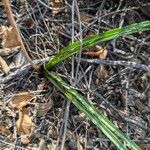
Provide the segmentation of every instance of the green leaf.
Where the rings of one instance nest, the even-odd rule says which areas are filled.
[[[143,21],[145,22],[137,23],[120,28],[112,29],[103,33],[99,35],[96,35],[83,39],[82,43],[79,41],[73,42],[75,43],[70,44],[61,50],[58,55],[55,56],[49,60],[44,69],[44,73],[47,78],[64,94],[69,101],[70,101],[81,111],[102,131],[118,148],[123,150],[127,149],[123,143],[124,141],[128,147],[129,148],[133,150],[140,150],[140,148],[121,131],[105,116],[98,110],[84,97],[80,94],[72,87],[68,84],[63,81],[57,74],[53,72],[49,72],[56,64],[77,53],[80,49],[81,44],[82,44],[82,48],[88,48],[93,46],[101,42],[108,41],[112,39],[118,38],[118,37],[138,32],[143,31],[150,30],[150,21]]]
[[[63,81],[56,73],[52,72],[47,72],[49,71],[45,69],[45,74],[48,79],[64,94],[69,101],[70,101],[81,111],[96,125],[119,149],[126,149],[122,142],[121,144],[120,138],[121,139],[128,145],[128,147],[134,150],[140,150],[140,148],[131,140],[122,132],[112,123],[110,122],[106,116],[105,116],[99,111],[84,97],[80,94],[72,87],[68,84]]]
[[[93,46],[101,42],[108,41],[112,39],[113,39],[117,38],[121,36],[130,34],[142,31],[150,30],[150,21],[143,21],[145,22],[137,23],[120,28],[112,29],[103,33],[99,35],[96,35],[83,39],[82,44],[82,48],[88,48]],[[73,55],[77,53],[80,49],[81,42],[79,41],[77,41],[71,44],[70,44],[61,50],[60,50],[59,54],[50,59],[48,63],[46,65],[47,70],[51,70],[52,68],[53,67],[58,63]]]

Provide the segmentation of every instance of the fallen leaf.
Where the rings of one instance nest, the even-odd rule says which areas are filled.
[[[6,75],[7,74],[10,72],[10,69],[5,60],[0,56],[0,66]]]
[[[31,119],[27,114],[24,114],[20,115],[20,116],[16,123],[17,129],[19,135],[23,134],[24,135],[29,135],[31,132],[31,128],[32,130],[33,124]]]
[[[24,107],[23,107],[21,111],[23,115],[24,114],[29,115],[30,112],[28,108]]]
[[[97,51],[85,52],[84,54],[89,56],[96,57],[100,57],[102,59],[106,59],[108,53],[107,49],[101,49],[103,48],[100,49]]]
[[[28,110],[25,108],[24,107],[23,112],[22,110],[19,114],[19,118],[16,123],[17,131],[18,135],[22,136],[21,137],[21,140],[23,144],[27,144],[31,141],[30,140],[28,137],[31,132],[32,132],[34,125],[34,123],[33,123],[31,118],[30,118],[28,114]]]
[[[5,126],[1,125],[0,126],[0,133],[4,135],[8,138],[10,138],[8,139],[12,138],[12,134]]]
[[[40,117],[46,115],[47,112],[51,109],[53,105],[53,102],[50,98],[49,101],[45,103],[39,103],[38,105],[37,112],[37,116]]]
[[[12,107],[19,109],[20,109],[28,104],[28,102],[29,102],[34,99],[36,99],[36,97],[33,93],[27,92],[22,92],[24,93],[20,93],[15,95],[11,98],[11,103]]]
[[[17,37],[17,34],[13,27],[9,26],[11,27],[4,26],[1,26],[2,41],[2,45],[3,49],[8,48],[13,48],[21,45]]]
[[[99,84],[99,81],[102,80],[106,79],[108,76],[108,71],[107,71],[105,66],[101,64],[102,65],[99,65],[96,69],[94,73],[96,75],[97,79],[96,80],[96,84]],[[102,48],[97,45],[96,47],[100,50],[96,51],[86,52],[84,54],[89,56],[96,57],[100,57],[102,59],[106,59],[108,53],[107,49],[103,48]]]
[[[23,135],[22,137],[21,135],[21,140],[22,144],[25,144],[26,145],[30,143],[30,141],[27,135]]]

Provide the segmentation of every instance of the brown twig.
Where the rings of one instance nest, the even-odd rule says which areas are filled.
[[[2,0],[2,2],[6,11],[8,19],[11,25],[15,31],[19,42],[20,42],[21,51],[22,53],[25,57],[27,61],[31,64],[34,69],[38,70],[38,66],[33,63],[26,50],[21,37],[20,34],[20,32],[17,26],[15,19],[14,19],[11,7],[9,3],[9,0]]]

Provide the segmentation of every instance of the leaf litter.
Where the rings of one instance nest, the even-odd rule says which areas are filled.
[[[19,76],[12,80],[4,86],[4,98],[0,98],[1,101],[7,102],[10,97],[11,99],[11,110],[18,109],[14,112],[20,115],[15,117],[14,123],[11,118],[10,120],[15,127],[15,121],[17,129],[16,131],[17,135],[21,141],[21,143],[26,144],[26,148],[34,147],[37,142],[36,148],[41,146],[43,135],[44,137],[44,142],[52,149],[59,146],[62,140],[58,138],[60,134],[59,130],[63,127],[63,117],[65,106],[63,99],[55,88],[44,84],[38,87],[39,83],[42,83],[43,77],[39,77],[35,72],[30,70],[26,75]],[[142,102],[142,109],[149,108],[148,98],[149,96],[149,87],[148,89],[149,76],[142,71],[129,68],[104,66],[94,66],[88,73],[87,64],[82,64],[81,69],[86,72],[85,80],[92,82],[88,84],[83,80],[79,80],[80,90],[85,92],[101,109],[105,110],[106,115],[112,119],[117,121],[120,128],[128,130],[128,134],[132,136],[133,138],[146,143],[148,140],[149,130],[140,130],[138,125],[134,129],[134,124],[128,120],[123,121],[116,118],[113,107],[118,110],[123,109],[123,112],[128,112],[129,119],[133,115],[132,120],[136,124],[135,116],[138,116],[139,123],[146,127],[149,126],[150,122],[149,115],[138,110],[138,101]],[[49,54],[50,51],[56,53],[58,47],[62,47],[70,41],[70,35],[71,27],[70,20],[71,16],[70,9],[71,4],[67,0],[67,10],[61,9],[64,6],[63,1],[56,1],[57,5],[52,0],[52,11],[38,2],[26,1],[22,8],[18,3],[13,0],[12,4],[15,13],[19,13],[23,17],[18,17],[18,22],[24,37],[30,48],[30,55],[36,59],[43,57],[43,53]],[[82,23],[83,27],[88,27],[83,31],[83,36],[86,36],[89,32],[96,33],[99,29],[99,32],[114,27],[118,27],[121,20],[121,16],[125,13],[126,25],[140,20],[136,15],[137,14],[144,19],[144,15],[140,13],[138,9],[134,10],[131,3],[130,10],[133,14],[127,12],[120,8],[121,14],[116,11],[113,13],[112,9],[108,10],[109,7],[114,8],[119,7],[119,3],[111,2],[106,2],[102,8],[102,12],[99,12],[99,6],[102,1],[87,1],[86,4],[82,1],[78,1],[79,8],[81,9],[81,13],[86,14],[87,18],[81,14],[83,22]],[[72,145],[72,141],[68,137],[73,137],[72,139],[77,141],[77,149],[94,148],[99,148],[103,149],[114,148],[114,146],[110,145],[108,139],[96,130],[94,125],[86,121],[76,109],[71,104],[69,119],[67,129],[69,133],[66,138],[66,143],[65,147],[69,149]],[[148,41],[138,43],[138,40],[143,40],[143,36],[147,38],[147,34],[143,32],[143,35],[135,36],[136,40],[129,37],[125,37],[103,45],[107,51],[103,50],[103,51],[98,48],[94,51],[89,52],[86,57],[97,57],[103,59],[120,59],[113,50],[120,49],[117,54],[130,61],[122,55],[121,51],[129,52],[139,60],[146,64],[149,63],[148,59],[149,55],[148,51]],[[18,43],[11,44],[16,40],[10,38],[11,33],[13,33],[13,28],[4,26],[5,40],[3,40],[1,44],[2,48],[11,47],[20,44]],[[71,72],[70,66],[66,66],[71,63],[67,61],[63,65],[58,66],[56,69],[61,75],[69,81],[72,80],[70,76],[66,76]],[[8,125],[6,125],[1,127],[1,133],[6,137],[15,132],[15,128],[10,127],[7,129]],[[54,109],[49,109],[52,107],[51,102],[40,96],[48,93],[51,93]],[[96,21],[94,16],[98,17],[101,13],[104,15],[109,14],[99,23],[91,23],[91,21]],[[5,64],[10,64],[9,59],[14,57],[10,55],[0,55],[3,60],[6,60]],[[108,101],[106,103],[92,93],[91,90],[104,96]],[[27,90],[43,90],[40,92],[36,92],[39,94],[33,94],[29,92],[20,93],[20,89],[24,91]],[[77,19],[75,15],[75,33],[79,33]],[[29,19],[32,25],[28,25],[22,20],[27,20]],[[9,73],[7,67],[1,67],[5,73]],[[140,144],[141,148],[147,148],[149,144]],[[33,136],[33,141],[30,137],[34,131],[37,136]],[[117,94],[120,89],[123,99]],[[30,17],[25,13],[28,12],[35,17]],[[56,26],[61,28],[61,31],[55,29]],[[36,7],[36,10],[32,10],[30,6]],[[100,82],[95,82],[95,78],[100,80]],[[2,120],[5,113],[2,110]],[[129,47],[134,47],[136,51],[134,51]],[[90,85],[90,91],[86,92],[88,86],[88,89]],[[19,142],[15,145],[23,146]],[[39,105],[38,107],[34,107],[34,104]],[[125,91],[126,87],[130,92]],[[123,125],[128,124],[129,128]],[[109,104],[114,105],[111,108]],[[137,130],[141,131],[136,134]],[[120,4],[124,5],[120,0]],[[1,22],[5,22],[3,18]],[[75,119],[78,115],[79,119]],[[52,129],[49,133],[48,129]],[[137,52],[136,50],[135,45],[137,46]],[[114,15],[112,17],[109,13]],[[129,88],[128,86],[127,82],[129,82]],[[9,43],[6,39],[10,40]],[[140,133],[142,135],[136,135]],[[33,39],[30,38],[32,35]],[[140,49],[141,46],[142,52]]]
[[[29,144],[30,141],[29,136],[32,131],[34,127],[34,123],[32,121],[31,117],[29,115],[29,110],[27,108],[23,108],[19,113],[19,118],[16,122],[17,131],[18,135],[22,136],[21,137],[21,140],[23,144]]]
[[[11,103],[12,107],[19,109],[21,109],[25,106],[31,101],[36,99],[36,95],[32,94],[34,93],[26,92],[21,92],[19,93],[14,95],[11,99]]]

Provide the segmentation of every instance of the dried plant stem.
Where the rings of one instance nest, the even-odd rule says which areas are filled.
[[[22,66],[16,70],[5,77],[0,77],[0,85],[3,84],[4,84],[10,81],[11,80],[12,80],[17,77],[23,75],[23,76],[27,74],[29,69],[31,68],[31,64],[30,63],[26,63],[28,64]],[[46,57],[48,58],[38,59],[33,61],[33,63],[39,65],[39,64],[43,64],[44,62],[49,60],[51,57]]]
[[[135,68],[148,72],[150,72],[150,67],[143,64],[139,64],[135,62],[120,60],[110,60],[96,59],[81,59],[82,62],[84,62],[96,64],[102,64],[111,65],[118,66],[118,65],[122,66],[126,66]]]
[[[38,70],[38,66],[33,63],[26,50],[21,37],[20,34],[20,32],[18,28],[15,20],[13,16],[12,10],[10,5],[9,0],[2,0],[2,2],[6,11],[8,19],[11,25],[16,33],[18,40],[20,43],[21,51],[22,53],[25,57],[27,61],[31,64],[34,69]]]

